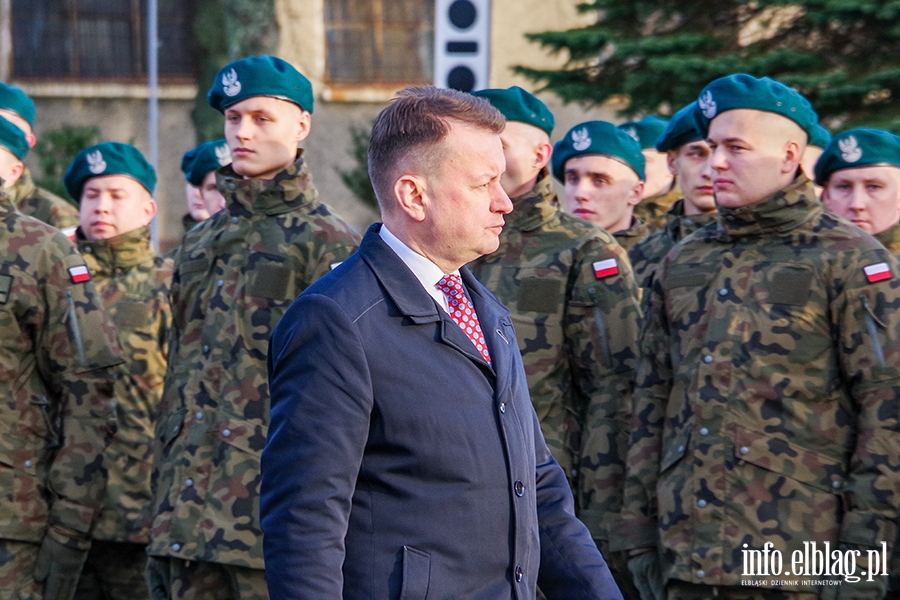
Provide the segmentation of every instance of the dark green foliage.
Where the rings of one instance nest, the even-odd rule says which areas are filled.
[[[372,124],[367,127],[357,125],[351,126],[352,148],[351,154],[355,164],[354,168],[347,170],[336,169],[346,187],[365,205],[377,209],[377,199],[368,173],[367,156]]]
[[[77,126],[65,125],[56,129],[49,130],[42,133],[34,148],[34,152],[37,156],[42,177],[35,177],[35,184],[42,187],[63,198],[68,199],[68,195],[63,184],[63,175],[77,153],[83,149],[100,141],[100,129],[96,126]]]
[[[776,78],[798,89],[812,101],[824,123],[834,128],[864,125],[900,130],[900,66],[896,58],[900,52],[900,1],[809,0],[792,2],[781,0],[702,2],[688,0],[637,1],[597,0],[578,6],[580,11],[597,13],[597,23],[587,28],[528,35],[551,52],[565,52],[569,59],[562,70],[538,70],[520,66],[515,69],[559,95],[563,100],[595,105],[621,95],[629,99],[622,116],[650,113],[669,114],[696,98],[703,85],[720,76],[740,72]]]

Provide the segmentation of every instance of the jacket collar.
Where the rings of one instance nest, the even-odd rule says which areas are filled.
[[[733,237],[759,236],[768,233],[789,231],[807,222],[823,211],[822,206],[816,198],[812,182],[805,175],[800,174],[790,185],[758,203],[737,208],[719,207],[717,222],[720,233]]]
[[[630,225],[627,229],[614,233],[613,236],[616,237],[629,238],[633,237],[646,238],[650,233],[649,227],[645,221],[639,217],[633,216]]]
[[[545,166],[539,174],[535,186],[529,191],[522,195],[512,199],[513,211],[505,216],[506,225],[504,230],[515,230],[528,232],[536,230],[556,217],[559,210],[559,203],[552,186],[552,179],[549,171]]]
[[[900,257],[900,223],[898,223],[886,230],[877,234],[874,236],[890,253],[896,257]]]
[[[310,210],[318,203],[318,193],[312,182],[310,173],[303,157],[303,151],[299,149],[296,161],[290,166],[280,172],[271,180],[253,179],[246,179],[236,173],[230,164],[216,171],[217,187],[226,199],[226,209],[231,215],[249,217],[254,214],[275,215],[293,211],[301,207],[308,206]]]
[[[665,214],[666,219],[665,230],[669,238],[675,241],[679,241],[685,238],[701,228],[716,220],[716,213],[693,215],[688,216],[684,214],[684,200],[679,198]]]
[[[79,250],[87,259],[91,259],[91,267],[95,274],[109,274],[118,269],[127,269],[147,262],[157,256],[151,245],[150,230],[147,226],[108,239],[92,241],[86,239],[80,227],[76,232],[76,241]]]
[[[466,335],[424,289],[416,277],[382,239],[379,234],[381,223],[375,223],[369,227],[360,245],[359,255],[368,264],[392,301],[404,315],[417,324],[442,322],[441,333],[442,342],[452,346],[472,359],[484,363],[483,359]],[[508,360],[499,344],[509,345],[509,334],[496,334],[501,330],[500,321],[510,314],[508,309],[484,289],[464,265],[460,270],[460,275],[477,313],[494,363]]]

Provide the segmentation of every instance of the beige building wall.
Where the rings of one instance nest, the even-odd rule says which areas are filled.
[[[362,206],[343,185],[337,170],[352,168],[350,126],[368,127],[392,95],[394,91],[379,88],[346,90],[331,90],[324,81],[326,65],[325,13],[324,0],[275,0],[280,33],[277,54],[292,63],[310,79],[316,92],[316,103],[311,134],[304,144],[313,177],[323,199],[360,231],[378,218],[377,212]],[[582,0],[491,0],[491,24],[490,87],[505,87],[518,85],[532,92],[536,91],[535,83],[513,73],[512,67],[519,64],[537,68],[557,68],[565,62],[565,56],[551,56],[541,47],[525,38],[526,33],[574,28],[589,24],[593,16],[578,13],[576,6]],[[539,93],[541,97],[553,111],[557,120],[554,141],[577,123],[591,119],[618,120],[612,107],[587,110],[577,105],[565,105],[551,93]]]

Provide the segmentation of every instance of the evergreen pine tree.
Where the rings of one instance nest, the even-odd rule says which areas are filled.
[[[814,0],[798,1],[758,0],[751,2],[699,2],[692,0],[631,1],[597,0],[579,5],[579,10],[598,14],[596,23],[586,28],[532,34],[528,37],[554,52],[568,52],[568,61],[561,70],[515,69],[566,100],[596,105],[621,96],[627,100],[622,116],[650,113],[666,115],[695,99],[706,82],[737,71],[775,78],[797,89],[811,101],[825,124],[833,128],[867,125],[900,132],[900,0]]]

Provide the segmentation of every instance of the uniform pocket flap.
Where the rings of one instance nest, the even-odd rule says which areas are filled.
[[[133,329],[140,329],[151,325],[151,321],[153,314],[153,309],[149,304],[137,302],[128,302],[124,301],[119,303],[115,306],[113,319],[116,324],[121,327]]]
[[[690,429],[685,429],[680,432],[672,439],[664,445],[664,451],[660,461],[660,473],[664,472],[684,457],[689,446],[690,433]]]
[[[844,466],[839,460],[802,447],[779,437],[738,428],[735,434],[735,455],[738,459],[824,491],[838,493],[842,491],[846,477]]]
[[[714,274],[701,265],[696,264],[674,265],[665,275],[661,281],[662,287],[666,290],[688,287],[700,287],[705,285],[710,281]]]
[[[526,278],[521,281],[517,301],[517,306],[520,311],[528,311],[548,313],[555,313],[562,301],[562,293],[563,281],[558,279],[542,278]]]
[[[424,600],[427,596],[430,579],[430,554],[416,549],[410,546],[403,546],[403,578],[400,596],[400,600]]]
[[[208,271],[211,266],[211,260],[208,258],[199,258],[201,259],[188,260],[181,263],[179,267],[179,273],[183,276],[195,273],[205,272]]]
[[[217,425],[219,440],[231,446],[259,457],[265,445],[267,430],[266,426],[260,423],[238,419],[222,419]]]
[[[279,264],[259,264],[254,269],[247,289],[252,296],[278,301],[291,299],[296,296],[292,271],[286,266]]]

